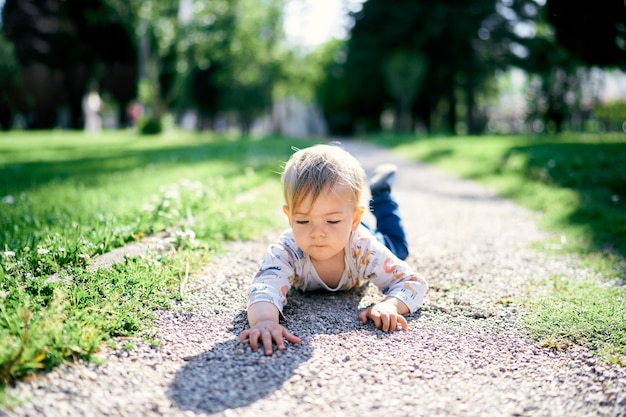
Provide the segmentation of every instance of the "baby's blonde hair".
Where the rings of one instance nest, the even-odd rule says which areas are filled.
[[[334,192],[338,186],[347,186],[351,191],[354,204],[357,205],[360,201],[365,175],[361,164],[349,153],[339,146],[335,145],[317,145],[294,152],[288,161],[281,176],[285,201],[289,210],[292,214],[297,206],[311,193],[313,203],[322,191],[328,189]]]

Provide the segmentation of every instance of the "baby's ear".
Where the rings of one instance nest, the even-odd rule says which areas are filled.
[[[287,205],[283,205],[282,209],[283,209],[284,214],[288,217],[289,217],[289,209]]]
[[[358,227],[361,221],[362,215],[364,211],[364,206],[357,206],[355,209],[354,214],[352,227],[352,231],[355,231]]]

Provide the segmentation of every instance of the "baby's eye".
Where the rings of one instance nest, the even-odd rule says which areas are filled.
[[[306,220],[298,220],[297,219],[296,224],[303,225],[308,224],[308,221]]]
[[[337,224],[341,222],[340,220],[328,220],[327,222],[330,224]]]

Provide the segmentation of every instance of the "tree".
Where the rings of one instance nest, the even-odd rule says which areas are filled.
[[[141,0],[106,0],[121,15],[127,15],[128,29],[135,34],[139,45],[140,79],[141,90],[148,111],[158,120],[168,109],[175,107],[182,109],[197,105],[202,114],[210,118],[220,111],[228,111],[238,115],[244,130],[248,130],[255,115],[268,107],[271,102],[274,83],[279,73],[280,61],[278,45],[283,33],[280,27],[283,0],[265,0],[261,2],[250,0],[216,0],[209,2],[197,0],[168,0],[161,2],[145,2]]]
[[[402,95],[409,97],[414,94],[413,113],[429,127],[433,117],[440,117],[436,109],[446,107],[447,129],[454,132],[457,127],[457,117],[462,111],[457,97],[464,97],[463,105],[466,118],[464,122],[470,132],[479,131],[482,127],[478,120],[475,98],[493,76],[496,64],[495,57],[490,48],[491,40],[479,37],[481,25],[495,13],[493,0],[477,0],[470,3],[451,0],[435,3],[410,0],[395,1],[391,4],[382,0],[368,0],[361,11],[352,14],[355,22],[348,44],[348,58],[345,66],[346,78],[352,92],[354,119],[366,119],[369,126],[376,126],[382,110],[398,101],[400,90],[390,82],[388,63],[399,54],[417,57],[428,56],[428,64],[421,90],[417,92],[419,82],[410,87],[416,91],[404,91]],[[409,82],[403,88],[409,87]]]
[[[178,72],[186,72],[185,61],[179,67],[179,59],[188,44],[181,40],[179,34],[179,0],[167,0],[156,2],[145,2],[138,0],[105,0],[117,16],[123,21],[127,31],[134,40],[137,47],[138,74],[140,85],[140,95],[149,117],[156,121],[160,126],[160,121],[174,95],[175,87],[175,81],[179,81]]]
[[[13,116],[17,107],[15,102],[20,96],[19,68],[13,44],[0,32],[0,129],[7,130],[11,128]]]
[[[314,82],[316,89],[315,98],[322,108],[330,131],[335,134],[342,135],[350,135],[354,133],[355,124],[354,93],[346,76],[345,66],[347,54],[347,46],[344,41],[332,40],[316,48],[311,55],[311,60],[319,65],[324,75]]]
[[[546,7],[547,22],[555,28],[556,41],[588,66],[595,66],[608,67],[619,66],[623,67],[626,63],[626,3],[621,0],[605,0],[600,4],[591,0],[547,0]]]
[[[253,0],[239,0],[235,14],[236,23],[226,58],[219,74],[219,80],[225,88],[222,94],[221,109],[238,114],[243,133],[248,133],[255,117],[261,113],[270,110],[273,99],[274,88],[281,75],[281,60],[286,57],[280,47],[280,42],[283,38],[282,24],[283,0],[267,0],[260,2]]]
[[[389,56],[384,64],[384,73],[387,84],[387,88],[396,101],[397,115],[398,113],[397,129],[402,132],[410,132],[413,126],[412,119],[412,109],[416,96],[418,96],[428,67],[428,59],[423,53],[412,53],[401,51],[396,51]]]
[[[105,79],[112,92],[122,98],[134,94],[135,83],[132,47],[120,22],[107,18],[111,15],[108,7],[100,0],[7,0],[2,11],[3,31],[14,44],[21,72],[22,84],[27,100],[19,106],[18,110],[29,115],[29,128],[55,128],[60,113],[70,114],[70,127],[78,128],[81,124],[81,101],[89,83]],[[119,73],[132,74],[124,80],[119,77]]]
[[[201,41],[194,43],[192,55],[193,66],[190,83],[187,85],[189,89],[188,93],[191,100],[200,113],[201,121],[197,127],[201,129],[212,127],[214,117],[220,112],[225,86],[220,81],[220,75],[224,70],[225,65],[228,60],[230,45],[236,22],[234,5],[230,4],[219,13],[212,16],[212,22],[210,26],[202,31],[195,31],[198,35],[202,34]],[[184,103],[179,104],[184,108]]]
[[[563,130],[568,119],[575,113],[582,113],[578,110],[580,98],[579,90],[584,77],[584,62],[557,41],[554,28],[549,22],[549,8],[534,0],[512,0],[501,3],[500,14],[507,17],[505,22],[510,28],[509,35],[502,41],[508,52],[506,62],[510,65],[520,68],[529,74],[531,81],[527,90],[529,120],[539,120],[552,131],[559,132]]]
[[[120,118],[124,124],[127,104],[139,94],[149,117],[158,122],[166,112],[197,107],[205,118],[212,119],[219,111],[237,115],[245,131],[249,129],[254,117],[270,108],[279,80],[285,73],[285,61],[293,58],[282,49],[283,33],[281,23],[284,0],[167,0],[156,2],[137,0],[7,0],[3,11],[4,31],[14,46],[27,99],[17,110],[29,115],[29,126],[35,128],[51,128],[57,125],[59,111],[72,114],[72,127],[80,127],[81,99],[88,86],[96,81],[102,90],[111,93],[120,105]]]

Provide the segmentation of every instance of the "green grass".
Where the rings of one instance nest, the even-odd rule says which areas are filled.
[[[533,285],[541,287],[542,291],[529,291],[529,299],[519,300],[528,306],[527,323],[538,339],[550,346],[583,345],[599,353],[608,361],[626,364],[626,291],[623,285],[626,279],[626,135],[584,135],[564,134],[557,136],[502,136],[418,138],[413,136],[379,136],[370,139],[396,151],[406,157],[432,164],[457,175],[484,183],[496,189],[502,197],[511,199],[538,213],[541,226],[553,235],[552,242],[541,242],[540,249],[579,254],[585,266],[595,269],[606,281],[573,281],[561,276],[550,282],[539,278]]]
[[[179,298],[177,281],[187,268],[194,270],[220,251],[224,240],[248,239],[285,225],[278,213],[281,195],[278,173],[298,141],[276,138],[239,140],[215,135],[177,132],[146,138],[129,131],[90,135],[79,132],[29,132],[0,134],[0,341],[0,392],[6,383],[42,369],[49,369],[69,359],[92,359],[104,341],[115,336],[135,335],[148,324],[156,309],[167,307],[173,299]],[[92,272],[86,267],[93,257],[152,233],[165,230],[176,238],[176,253],[129,260],[110,269]],[[0,405],[9,401],[0,394]],[[60,276],[72,279],[53,279]]]
[[[625,326],[626,314],[625,308],[626,298],[625,292],[616,288],[610,284],[589,280],[573,281],[561,276],[555,276],[544,280],[539,284],[550,291],[542,297],[534,297],[526,300],[530,313],[525,318],[528,325],[535,333],[544,346],[559,349],[566,348],[573,344],[585,346],[600,355],[605,361],[626,366],[625,352],[626,330]]]

